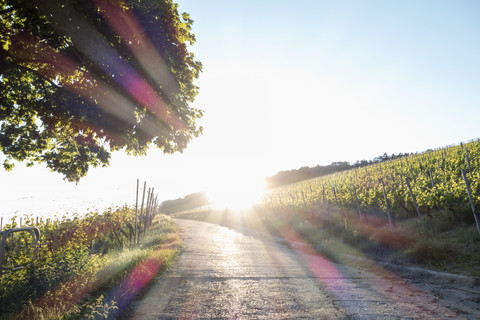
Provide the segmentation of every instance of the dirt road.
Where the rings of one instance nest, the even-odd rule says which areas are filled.
[[[370,265],[363,268],[354,268],[334,263],[316,253],[299,239],[292,237],[289,243],[282,243],[217,225],[189,220],[177,220],[184,240],[185,248],[175,265],[160,278],[139,301],[134,302],[123,318],[130,319],[327,319],[480,319],[480,293],[471,288],[457,289],[444,284],[426,283],[416,283],[415,279],[407,281],[377,265]]]

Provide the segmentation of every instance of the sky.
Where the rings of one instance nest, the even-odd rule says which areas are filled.
[[[334,161],[368,160],[385,153],[416,152],[457,143],[480,137],[480,8],[480,2],[462,0],[344,1],[278,1],[179,0],[179,12],[188,12],[194,21],[193,28],[197,41],[190,49],[203,64],[203,71],[196,83],[201,88],[192,106],[204,110],[206,115],[198,123],[204,127],[204,134],[192,142],[183,154],[165,155],[158,150],[150,150],[147,157],[129,157],[120,152],[114,153],[109,167],[90,169],[88,175],[77,184],[64,181],[61,176],[39,164],[30,169],[19,163],[11,172],[0,171],[0,215],[6,217],[13,214],[42,214],[82,212],[89,208],[101,210],[107,206],[135,203],[136,180],[147,181],[147,187],[153,187],[161,200],[173,199],[204,190],[224,201],[248,200],[262,189],[264,178],[277,172],[306,166],[327,165]]]

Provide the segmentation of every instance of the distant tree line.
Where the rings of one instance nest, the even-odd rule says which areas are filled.
[[[389,155],[385,153],[381,156],[376,157],[372,160],[359,160],[352,164],[345,161],[333,162],[329,165],[324,166],[318,165],[314,167],[309,167],[307,166],[296,169],[281,171],[274,175],[265,179],[267,188],[273,188],[317,177],[358,167],[361,167],[390,160],[391,160],[409,155],[408,153],[395,155],[396,154]]]
[[[346,170],[351,168],[350,162],[333,162],[332,164],[324,166],[319,165],[312,167],[305,166],[298,169],[294,169],[285,171],[281,171],[273,176],[266,178],[266,182],[267,188],[272,188],[293,183],[300,181],[341,171]]]
[[[160,207],[160,212],[168,214],[179,212],[196,208],[201,207],[207,205],[211,203],[206,193],[200,192],[199,193],[195,193],[187,195],[184,197],[173,200],[169,200],[163,201]]]

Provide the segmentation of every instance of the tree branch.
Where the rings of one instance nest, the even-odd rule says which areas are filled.
[[[12,12],[15,10],[12,6],[11,8],[2,10],[0,10],[0,15],[1,15]]]
[[[57,88],[61,88],[61,86],[59,86],[56,84],[51,80],[42,75],[41,73],[35,70],[28,67],[22,65],[16,64],[16,68],[20,70],[22,70],[34,73],[36,75],[42,79],[46,81]]]

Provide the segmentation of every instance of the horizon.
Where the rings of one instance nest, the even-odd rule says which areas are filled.
[[[28,212],[28,201],[23,205],[18,205],[18,201],[30,199],[33,200],[38,200],[40,196],[25,196],[14,200],[16,209],[4,210],[4,207],[0,208],[0,217],[3,217],[3,225],[9,219],[16,215],[18,218],[31,215],[41,217],[59,218],[76,214],[82,215],[91,212],[97,211],[101,212],[109,208],[123,207],[123,205],[134,206],[134,191],[130,190],[133,199],[131,203],[126,202],[122,203],[114,200],[110,203],[103,202],[96,199],[97,203],[91,200],[91,195],[88,196],[90,200],[84,199],[79,199],[71,194],[67,197],[68,202],[62,203],[56,210],[52,210],[51,200],[46,201],[47,205],[41,204],[36,212]],[[335,162],[346,162],[352,166],[355,162],[365,160],[372,161],[377,157],[370,159],[358,159],[354,161],[334,161],[329,164],[320,164],[280,170],[269,176],[262,177],[263,187],[260,188],[258,184],[256,189],[252,192],[245,192],[242,187],[234,191],[243,193],[243,196],[231,197],[231,191],[221,189],[209,190],[197,190],[192,192],[181,194],[175,197],[159,199],[159,206],[165,201],[182,199],[190,195],[197,193],[205,193],[210,199],[212,204],[218,204],[220,208],[227,208],[242,209],[247,208],[254,203],[267,191],[273,189],[267,187],[266,179],[270,178],[281,172],[298,170],[303,167],[327,166]],[[409,152],[400,152],[396,154],[390,154],[390,156],[402,154],[402,156],[421,154],[433,150],[439,150],[477,141],[479,141],[480,137],[442,146]],[[30,170],[23,163],[15,163],[24,170]],[[139,188],[139,198],[143,191],[142,182],[139,178],[140,185]],[[24,208],[23,212],[19,212],[19,208]],[[71,185],[74,183],[63,181]],[[0,194],[4,192],[0,187]],[[216,195],[219,201],[214,200]],[[152,186],[147,185],[147,189]],[[384,154],[378,154],[378,157]],[[369,163],[367,166],[375,163]],[[127,194],[123,193],[122,197]],[[302,181],[292,182],[295,183]]]
[[[0,171],[0,216],[7,216],[17,210],[22,214],[29,210],[49,212],[80,211],[96,205],[99,210],[106,206],[134,203],[136,178],[154,188],[162,201],[181,197],[199,191],[220,193],[224,190],[240,191],[251,187],[280,171],[293,170],[305,166],[327,165],[333,162],[369,160],[382,154],[415,153],[478,139],[480,130],[475,121],[480,118],[480,97],[477,89],[480,84],[480,44],[474,41],[480,37],[480,3],[473,1],[405,1],[401,3],[314,1],[285,2],[269,1],[258,3],[250,0],[239,3],[216,1],[179,0],[179,13],[187,12],[194,21],[193,30],[197,42],[189,48],[204,67],[196,84],[200,87],[198,96],[192,106],[204,110],[206,115],[198,122],[204,127],[204,134],[192,141],[183,154],[165,155],[159,150],[150,149],[145,157],[128,157],[122,152],[114,152],[107,168],[92,168],[78,184],[67,182],[41,164],[29,168],[20,163],[10,172]]]

